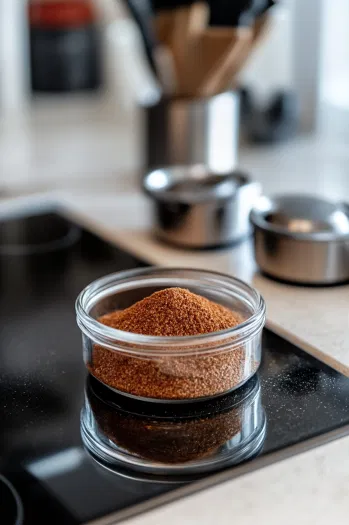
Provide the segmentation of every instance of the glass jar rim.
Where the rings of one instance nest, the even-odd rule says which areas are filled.
[[[266,308],[264,300],[257,290],[241,280],[222,273],[206,270],[186,268],[148,266],[140,269],[117,272],[98,279],[89,284],[79,295],[76,301],[77,324],[83,333],[96,343],[113,350],[117,350],[125,353],[152,356],[169,355],[169,349],[175,350],[175,355],[183,355],[230,350],[253,338],[264,325]],[[173,279],[178,271],[195,277],[198,273],[202,277],[212,280],[217,286],[219,282],[226,286],[234,286],[246,293],[253,302],[253,314],[242,323],[234,327],[215,332],[185,336],[152,336],[124,331],[104,325],[90,315],[89,311],[99,300],[92,301],[99,293],[104,292],[103,296],[111,295],[105,292],[130,289],[125,284],[134,281],[144,284],[148,280],[155,279],[158,273],[158,280],[161,273],[174,274]],[[172,276],[168,275],[165,279],[170,280]]]

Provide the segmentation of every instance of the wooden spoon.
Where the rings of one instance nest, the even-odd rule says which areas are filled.
[[[213,33],[211,27],[202,35],[202,52],[210,59],[203,68],[204,74],[195,91],[198,96],[205,97],[214,95],[230,88],[233,79],[240,70],[246,59],[250,51],[253,32],[250,28],[246,27],[230,28],[215,28]],[[210,54],[207,53],[209,48],[211,48]]]

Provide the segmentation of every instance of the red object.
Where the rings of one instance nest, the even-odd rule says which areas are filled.
[[[95,22],[96,18],[94,7],[90,0],[63,0],[59,1],[43,0],[35,0],[29,3],[29,20],[31,28],[62,29],[85,26]]]

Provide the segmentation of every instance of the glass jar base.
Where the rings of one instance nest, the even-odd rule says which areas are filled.
[[[258,363],[253,373],[248,376],[241,381],[236,385],[230,389],[219,393],[207,396],[197,397],[178,399],[168,399],[154,398],[138,396],[125,391],[119,390],[107,384],[102,381],[93,373],[91,369],[89,370],[92,376],[101,384],[106,387],[113,392],[119,395],[125,396],[134,400],[138,401],[154,403],[167,404],[176,404],[204,402],[224,396],[233,392],[240,388],[248,382],[257,372],[261,363]]]

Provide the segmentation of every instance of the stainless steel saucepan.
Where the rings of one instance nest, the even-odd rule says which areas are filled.
[[[271,276],[296,283],[311,284],[334,284],[349,280],[349,205],[342,203],[335,203],[327,200],[305,195],[291,195],[270,198],[262,197],[251,213],[251,221],[254,226],[255,258],[262,271]]]
[[[153,199],[154,227],[157,236],[168,242],[185,247],[196,248],[207,248],[223,246],[239,240],[250,233],[249,213],[261,192],[261,187],[259,183],[251,181],[247,175],[236,171],[224,175],[213,173],[202,165],[188,167],[180,166],[154,170],[147,175],[143,182],[144,191]]]

